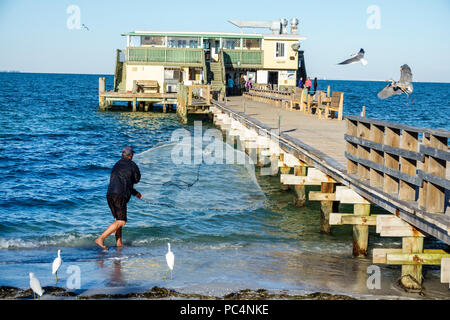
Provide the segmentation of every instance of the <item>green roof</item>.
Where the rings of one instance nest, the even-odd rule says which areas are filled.
[[[161,36],[184,37],[192,37],[215,38],[233,38],[256,39],[262,39],[264,35],[253,34],[255,35],[247,34],[243,34],[237,33],[233,34],[229,33],[217,33],[197,32],[199,33],[191,32],[182,33],[172,32],[154,32],[148,31],[150,32],[131,32],[120,34],[123,36]]]

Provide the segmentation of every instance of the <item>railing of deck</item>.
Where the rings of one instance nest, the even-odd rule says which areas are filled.
[[[450,153],[448,149],[448,139],[450,135],[450,131],[426,129],[356,116],[347,116],[347,133],[345,137],[347,144],[346,158],[348,159],[347,169],[348,173],[356,175],[360,181],[368,183],[373,187],[377,187],[384,192],[395,196],[400,200],[416,203],[418,208],[431,213],[446,213],[446,193],[450,188],[450,182],[446,176],[447,164],[450,160]]]
[[[171,63],[197,64],[201,65],[203,62],[203,49],[177,48],[169,48],[147,47],[128,47],[128,61],[133,62],[148,62]]]
[[[224,63],[226,67],[251,66],[263,66],[263,50],[230,50],[224,49],[223,51],[224,59]]]

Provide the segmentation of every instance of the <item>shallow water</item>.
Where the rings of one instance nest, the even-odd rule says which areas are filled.
[[[293,207],[293,192],[282,192],[279,187],[279,178],[261,176],[249,165],[229,164],[173,165],[170,156],[173,145],[169,143],[175,130],[184,129],[193,132],[193,124],[182,125],[174,114],[115,112],[98,112],[97,75],[0,74],[0,136],[0,228],[0,284],[24,288],[29,286],[28,272],[34,272],[43,285],[55,285],[55,279],[50,271],[57,249],[62,249],[63,264],[58,285],[68,286],[68,266],[75,265],[81,269],[81,289],[164,286],[183,291],[194,291],[218,294],[239,288],[263,288],[293,292],[326,291],[373,297],[412,297],[393,286],[394,280],[400,276],[400,267],[381,267],[382,289],[368,290],[366,284],[371,258],[354,260],[351,256],[352,236],[351,227],[335,227],[331,236],[319,234],[319,203],[309,203],[303,208]],[[377,88],[385,86],[382,82],[321,81],[318,86],[331,84],[333,90],[345,91],[345,113],[357,114],[365,104],[368,116],[420,126],[450,128],[448,119],[450,84],[415,84],[414,105],[405,106],[403,96],[383,101],[376,99]],[[142,182],[135,186],[150,203],[133,198],[128,205],[128,222],[124,229],[124,248],[103,252],[92,242],[113,220],[105,198],[111,168],[119,158],[122,146],[131,144],[138,153],[135,159],[142,171]],[[448,297],[447,287],[439,283],[439,269],[425,268],[427,297]],[[173,281],[162,280],[166,267],[164,256],[169,241],[176,258]],[[400,240],[380,238],[371,230],[370,247],[400,247]],[[425,247],[443,246],[438,241],[426,240]],[[189,189],[179,187],[196,180],[198,171],[199,180]],[[110,236],[105,245],[114,246],[114,239]],[[111,87],[113,78],[107,75],[107,85]],[[203,122],[203,132],[213,125]]]

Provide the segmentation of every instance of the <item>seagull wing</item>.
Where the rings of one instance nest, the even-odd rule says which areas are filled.
[[[401,73],[400,81],[399,82],[406,84],[412,82],[412,72],[409,66],[405,64],[400,67]]]
[[[392,95],[396,95],[404,93],[398,88],[398,87],[392,84],[388,84],[386,87],[377,94],[378,98],[383,99],[385,99],[391,97]]]
[[[365,51],[361,48],[357,55],[356,54],[352,55],[352,58],[346,60],[338,64],[339,65],[343,65],[357,63],[362,59],[364,58]]]
[[[356,55],[355,57],[345,60],[342,62],[337,64],[340,65],[344,65],[351,64],[359,62],[360,58],[359,55]]]

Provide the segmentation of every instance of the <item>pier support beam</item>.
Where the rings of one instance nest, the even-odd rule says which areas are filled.
[[[291,169],[290,167],[280,167],[280,174],[289,174]],[[281,183],[280,182],[280,186],[281,190],[286,191],[290,190],[289,189],[289,185]]]
[[[302,207],[304,206],[306,202],[306,198],[305,185],[294,185],[295,198],[294,199],[294,205],[298,207]],[[294,167],[294,175],[297,176],[306,176],[306,171],[307,167],[305,166],[298,166]]]
[[[409,289],[420,290],[422,287],[422,264],[414,264],[412,265],[402,265],[401,275],[402,275],[400,282],[405,288]],[[402,237],[402,253],[423,253],[423,237]]]
[[[99,77],[99,107],[103,110],[105,110],[106,106],[106,99],[105,97],[100,95],[100,94],[105,92],[105,77]]]
[[[353,225],[353,257],[363,257],[367,256],[369,230],[367,225]],[[354,204],[354,215],[359,216],[370,216],[370,204]]]
[[[133,99],[132,106],[132,111],[135,112],[137,111],[137,100],[135,99]]]
[[[335,201],[320,201],[321,206],[320,209],[320,233],[326,234],[330,234],[331,232],[330,217],[330,213],[334,212],[338,212],[339,202]],[[321,182],[321,193],[335,193],[335,183]]]

